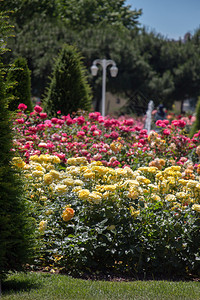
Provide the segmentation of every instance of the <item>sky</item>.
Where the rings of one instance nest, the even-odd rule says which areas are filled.
[[[157,33],[159,33],[166,38],[178,40],[180,38],[184,38],[184,36],[188,31],[193,35],[196,29],[200,28],[200,0],[126,0],[125,5],[131,5],[132,10],[141,8],[143,12],[139,19],[140,24],[146,27],[149,31],[153,30]]]

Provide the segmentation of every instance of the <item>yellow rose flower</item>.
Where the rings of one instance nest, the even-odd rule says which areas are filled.
[[[157,180],[163,180],[164,176],[163,178],[163,174],[160,170],[160,172],[158,172],[155,176]]]
[[[166,195],[165,200],[168,201],[176,201],[176,199],[175,195],[171,194],[167,194],[169,195]]]
[[[39,165],[35,165],[35,170],[41,171],[45,173],[46,170],[40,165],[38,164]]]
[[[167,179],[170,185],[171,184],[175,184],[176,182],[175,178],[173,176],[169,176],[168,178],[167,176]]]
[[[179,183],[183,186],[186,186],[188,181],[184,179],[179,179],[178,182]]]
[[[138,190],[134,189],[134,187],[131,187],[128,192],[128,195],[127,196],[132,199],[133,199],[133,200],[138,198],[139,197],[139,193]]]
[[[50,155],[48,154],[44,154],[46,155],[42,154],[38,157],[38,161],[42,162],[46,162],[45,163],[50,161]]]
[[[83,188],[80,186],[75,186],[72,190],[72,192],[77,193],[79,192],[77,191],[79,191]]]
[[[161,201],[161,199],[159,195],[155,194],[151,194],[150,199],[154,201]]]
[[[126,176],[127,174],[126,170],[122,168],[117,168],[116,170],[116,174],[119,176]]]
[[[145,172],[147,172],[148,171],[148,167],[139,167],[138,170]]]
[[[198,182],[194,180],[188,180],[187,185],[186,184],[187,188],[191,188],[189,189],[194,188],[197,186]]]
[[[67,192],[68,191],[68,187],[65,185],[59,184],[55,186],[55,192],[60,193],[58,194],[63,194]]]
[[[47,184],[51,184],[52,183],[54,179],[52,175],[48,173],[49,174],[44,174],[43,179],[46,185]]]
[[[143,183],[148,185],[148,184],[152,182],[144,176],[137,176],[136,179],[138,182]]]
[[[187,194],[184,192],[178,192],[177,194],[176,192],[176,197],[180,199],[183,199],[187,197]]]
[[[67,168],[66,167],[66,172],[74,176],[76,176],[80,174],[80,171],[78,167],[72,166]]]
[[[76,179],[74,181],[74,185],[78,186],[82,186],[84,183],[82,180]]]
[[[73,186],[74,184],[74,180],[71,178],[65,178],[67,179],[63,179],[62,182],[63,184],[69,186]]]
[[[104,185],[104,189],[105,191],[109,191],[114,192],[116,189],[116,185]]]
[[[90,193],[91,192],[87,189],[82,189],[78,191],[78,197],[83,200],[88,198],[88,197]]]
[[[91,170],[99,174],[100,175],[105,175],[109,170],[109,168],[102,166],[94,165],[96,166],[92,166]]]
[[[79,164],[84,164],[85,165],[86,164],[87,166],[88,162],[86,158],[87,157],[76,157],[76,164],[81,165]]]
[[[30,156],[29,160],[32,161],[39,161],[39,159],[38,155],[32,155],[34,156]]]
[[[97,204],[101,203],[102,199],[102,194],[98,192],[94,191],[93,192],[89,194],[89,199],[92,203]]]
[[[47,221],[41,221],[39,224],[39,231],[42,233],[46,230],[47,226]]]
[[[83,178],[90,179],[95,177],[95,173],[90,170],[86,170],[83,175],[85,177]]]
[[[44,173],[45,172],[41,171],[36,170],[32,172],[32,175],[35,177],[43,177]]]
[[[50,170],[49,174],[55,179],[59,179],[60,177],[60,173],[58,171],[54,170]]]
[[[77,163],[76,158],[68,158],[67,161],[68,164],[71,165],[76,165],[76,161]]]
[[[50,163],[46,164],[43,164],[46,170],[49,171],[54,169],[54,165],[53,165]]]
[[[12,161],[14,165],[15,166],[19,168],[24,168],[26,164],[22,159],[23,158],[18,157],[14,157],[12,160]]]
[[[200,213],[200,204],[193,204],[192,207],[192,209]]]
[[[129,176],[133,175],[133,171],[130,167],[126,166],[125,165],[124,170],[126,170],[126,171]]]
[[[55,164],[57,164],[61,162],[61,161],[59,157],[55,155],[54,155],[52,156],[51,157],[51,162]]]

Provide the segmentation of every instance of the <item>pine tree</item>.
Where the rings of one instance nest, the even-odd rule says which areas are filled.
[[[33,107],[31,99],[31,78],[30,71],[27,64],[27,60],[22,57],[20,57],[14,60],[14,69],[10,69],[8,73],[7,79],[9,83],[12,83],[13,85],[11,92],[13,96],[14,96],[12,101],[10,102],[9,107],[10,110],[13,111],[17,109],[19,104],[23,102],[26,106],[27,104],[27,109],[29,112],[33,110]]]
[[[46,96],[43,100],[43,106],[45,111],[51,116],[55,116],[57,111],[60,110],[62,114],[66,115],[71,113],[76,112],[80,109],[84,110],[89,111],[91,106],[91,90],[87,82],[86,71],[83,65],[82,58],[79,52],[73,46],[65,44],[62,49],[55,62],[55,66],[53,70],[49,88],[47,90]]]

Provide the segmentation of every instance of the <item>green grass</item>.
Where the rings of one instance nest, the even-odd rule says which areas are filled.
[[[8,299],[11,300],[34,300],[79,299],[83,300],[100,299],[116,300],[120,299],[155,300],[169,300],[173,299],[188,300],[196,300],[200,299],[200,282],[188,282],[180,281],[176,282],[172,281],[144,281],[122,282],[100,281],[95,281],[78,279],[74,279],[66,275],[62,275],[35,273],[17,273],[9,276],[2,284],[2,295],[1,299],[4,300]]]

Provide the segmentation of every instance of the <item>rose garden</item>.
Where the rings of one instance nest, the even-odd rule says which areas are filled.
[[[58,112],[57,117],[49,118],[40,105],[35,105],[33,113],[26,113],[26,105],[20,103],[18,112],[13,120],[14,142],[12,150],[14,154],[13,163],[25,179],[26,198],[30,206],[30,215],[34,218],[35,234],[37,238],[35,264],[28,267],[37,270],[43,269],[53,272],[61,272],[75,275],[84,273],[107,272],[137,275],[145,273],[159,275],[199,275],[199,269],[200,181],[200,166],[199,162],[200,152],[200,130],[189,139],[188,132],[191,122],[190,118],[169,118],[155,122],[157,130],[152,130],[148,136],[141,119],[125,118],[103,118],[99,112],[86,113],[82,110],[72,117],[70,115],[64,116]]]

